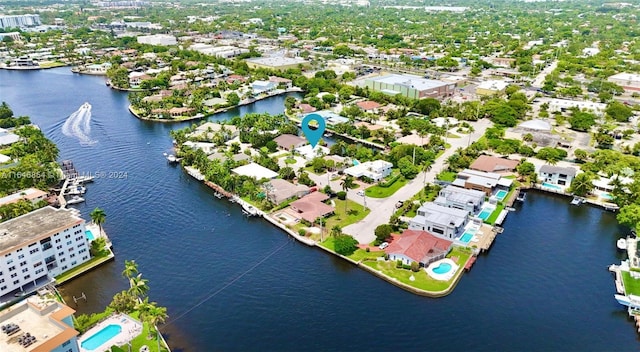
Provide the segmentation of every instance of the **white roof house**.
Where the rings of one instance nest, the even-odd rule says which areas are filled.
[[[232,169],[232,172],[242,176],[246,176],[254,178],[259,180],[264,178],[271,179],[275,178],[279,175],[277,173],[267,168],[255,163],[251,163],[246,165],[245,165]]]
[[[20,140],[19,136],[10,132],[9,132],[5,129],[0,128],[0,145],[9,145],[14,143]]]
[[[257,81],[252,82],[251,86],[254,94],[258,94],[276,89],[277,88],[277,84],[275,82],[269,81],[255,80]]]
[[[357,164],[344,170],[344,174],[350,175],[356,178],[365,177],[372,179],[376,182],[389,175],[391,172],[393,165],[392,163],[382,160],[376,160]]]
[[[317,157],[331,154],[329,148],[324,147],[319,145],[313,147],[309,144],[295,148],[296,152],[307,160],[311,160]]]

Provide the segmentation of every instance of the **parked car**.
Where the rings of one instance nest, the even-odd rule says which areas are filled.
[[[383,250],[387,248],[389,245],[389,243],[385,242],[383,242],[383,243],[379,245],[379,249]]]
[[[366,193],[362,190],[361,190],[357,192],[357,195],[360,196],[364,196],[365,194]]]
[[[404,201],[398,201],[395,206],[398,209],[402,207],[404,203]]]

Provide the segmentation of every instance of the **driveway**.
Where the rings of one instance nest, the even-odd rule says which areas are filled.
[[[421,190],[427,182],[433,182],[439,172],[445,168],[445,161],[459,148],[466,148],[470,142],[475,141],[481,137],[487,128],[493,125],[487,118],[482,120],[470,123],[473,127],[475,131],[470,135],[459,138],[450,138],[446,141],[451,145],[434,163],[430,171],[426,173],[420,172],[417,177],[410,181],[391,196],[383,199],[366,197],[366,206],[371,209],[371,213],[361,221],[354,224],[349,225],[342,229],[344,233],[351,235],[362,244],[367,244],[375,240],[374,230],[377,226],[388,222],[390,218],[396,210],[395,205],[400,200],[404,201],[411,198]],[[348,191],[348,198],[361,204],[365,203],[363,197],[357,195],[358,189]],[[323,182],[326,186],[326,175]]]

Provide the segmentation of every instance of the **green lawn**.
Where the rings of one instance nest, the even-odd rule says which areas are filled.
[[[500,203],[501,204],[498,204],[496,208],[492,213],[484,222],[492,225],[494,224],[497,218],[501,212],[504,208],[505,207],[504,204]]]
[[[284,162],[287,164],[295,164],[296,162],[297,161],[293,158],[285,158]]]
[[[132,351],[139,351],[143,345],[148,345],[150,352],[158,352],[158,344],[156,340],[156,333],[152,333],[153,337],[149,341],[149,330],[150,328],[148,323],[144,322],[143,326],[143,330],[140,335],[135,338],[131,341],[132,345]],[[130,315],[136,319],[139,319],[139,312],[135,312]],[[163,347],[162,341],[160,341],[160,352],[168,350]],[[123,347],[127,347],[126,345]]]
[[[632,294],[640,296],[640,279],[636,279],[632,278],[629,272],[623,271],[620,273],[622,274],[622,278],[626,294]]]
[[[401,188],[408,182],[404,177],[399,177],[390,187],[382,187],[378,185],[373,186],[366,189],[365,192],[366,196],[373,198],[384,198],[388,197],[392,195]]]
[[[380,251],[366,252],[366,250],[362,249],[357,249],[353,254],[348,257],[356,261],[359,261],[366,258],[370,258],[374,259],[379,257],[383,257],[385,256],[385,252],[384,251]]]
[[[345,213],[345,201],[334,198],[335,204],[335,213],[331,216],[326,219],[326,223],[325,227],[330,231],[336,224],[342,228],[348,225],[355,223],[361,220],[365,217],[370,213],[369,209],[365,210],[363,206],[357,203],[347,199],[347,213]]]
[[[450,258],[454,256],[458,257],[457,262],[460,265],[457,273],[452,280],[446,281],[441,281],[433,279],[421,268],[421,270],[417,272],[412,272],[411,270],[401,269],[397,269],[394,261],[365,261],[363,264],[375,269],[379,270],[390,277],[395,278],[399,281],[414,287],[428,291],[437,292],[444,290],[450,286],[457,275],[461,275],[460,271],[464,270],[464,265],[471,255],[469,250],[459,247],[455,247],[446,257]],[[415,279],[413,282],[409,278],[413,275]]]
[[[456,179],[457,173],[455,172],[447,171],[443,171],[437,175],[437,179],[441,181],[445,181],[452,182]]]
[[[108,256],[110,252],[107,252],[100,256],[97,256],[82,264],[78,266],[63,273],[56,277],[56,282],[59,284],[69,280],[85,270],[94,266],[97,266],[110,259]]]

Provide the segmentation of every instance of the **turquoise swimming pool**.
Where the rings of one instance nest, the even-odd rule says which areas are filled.
[[[110,324],[105,327],[81,343],[81,347],[86,350],[90,351],[95,350],[117,335],[122,331],[122,326],[115,324]]]
[[[600,195],[601,198],[608,200],[612,200],[613,198],[613,196],[609,193],[605,192],[601,192]]]
[[[542,182],[542,186],[553,189],[558,190],[562,190],[562,188],[561,187],[557,185],[544,182],[543,184]]]
[[[437,267],[433,268],[433,272],[437,274],[443,274],[448,273],[451,269],[452,268],[451,264],[447,263],[440,263]]]
[[[497,199],[501,201],[507,196],[508,192],[505,190],[499,190],[495,195]]]
[[[90,230],[86,230],[85,233],[86,236],[89,241],[93,241],[95,238],[93,234]]]
[[[481,213],[478,214],[478,217],[483,220],[485,220],[490,216],[493,211],[493,209],[486,209],[486,208],[482,210]]]
[[[465,243],[469,243],[473,237],[473,234],[466,232],[460,237],[460,241]]]

